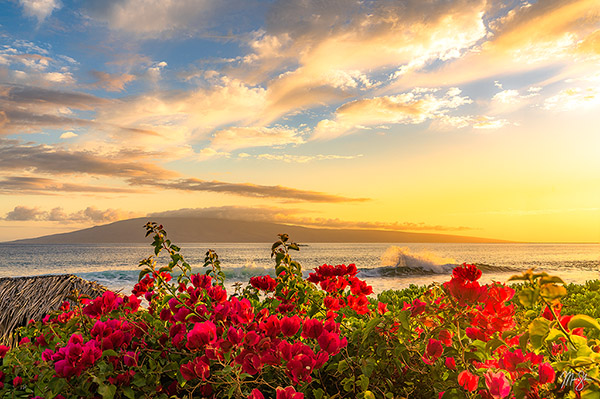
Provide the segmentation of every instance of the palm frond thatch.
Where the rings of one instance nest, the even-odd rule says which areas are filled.
[[[0,344],[12,345],[16,339],[13,334],[18,327],[24,326],[31,320],[41,320],[45,315],[54,310],[58,310],[62,303],[76,290],[81,294],[94,298],[102,295],[106,288],[97,283],[88,281],[74,275],[48,275],[44,276],[9,278],[0,278]]]

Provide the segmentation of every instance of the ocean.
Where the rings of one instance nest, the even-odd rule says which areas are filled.
[[[482,264],[482,282],[500,281],[505,283],[509,277],[531,268],[557,275],[567,282],[583,283],[587,280],[600,279],[600,244],[459,244],[347,243],[316,243],[301,247],[299,252],[292,251],[292,257],[302,264],[306,277],[312,269],[325,263],[334,265],[355,263],[360,271],[359,276],[372,285],[376,293],[386,290],[405,288],[412,284],[425,285],[435,282],[443,282],[449,280],[453,266],[464,262]],[[153,254],[152,249],[148,244],[121,244],[76,245],[54,244],[45,245],[29,244],[0,244],[0,277],[12,277],[70,273],[99,283],[111,289],[128,294],[135,283],[140,270],[137,266],[140,260]],[[267,274],[274,276],[274,262],[270,256],[271,243],[233,244],[222,243],[212,244],[180,244],[182,254],[195,271],[201,271],[205,254],[208,249],[214,249],[219,256],[229,290],[235,282],[247,283],[250,277]]]

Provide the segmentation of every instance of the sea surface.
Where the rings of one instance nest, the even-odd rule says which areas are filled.
[[[299,252],[292,251],[292,257],[301,263],[306,275],[314,268],[323,264],[355,264],[360,271],[359,276],[372,285],[376,293],[384,290],[405,288],[412,284],[425,285],[435,282],[443,282],[449,279],[453,267],[464,262],[481,264],[483,272],[482,282],[498,281],[506,282],[509,277],[531,268],[560,276],[567,282],[583,283],[587,280],[600,279],[600,244],[430,244],[377,243],[359,244],[320,243],[301,247]],[[152,248],[145,244],[116,245],[112,244],[82,245],[72,245],[0,244],[0,277],[9,277],[72,273],[86,279],[95,281],[111,289],[128,293],[136,282],[140,269],[138,265],[140,260],[153,254]],[[195,271],[201,272],[205,254],[208,249],[214,249],[219,256],[222,268],[227,277],[227,286],[231,289],[235,282],[247,283],[250,277],[267,274],[274,276],[274,262],[270,256],[271,243],[231,244],[224,243],[212,244],[180,244],[182,254]],[[160,257],[159,263],[166,264],[166,258]]]

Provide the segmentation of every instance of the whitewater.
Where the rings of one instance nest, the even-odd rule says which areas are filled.
[[[483,282],[499,281],[504,282],[511,276],[531,268],[560,276],[567,282],[579,283],[600,278],[600,244],[479,244],[351,243],[347,244],[331,243],[310,243],[291,255],[302,264],[306,277],[312,269],[323,264],[355,264],[360,271],[359,276],[372,285],[376,293],[390,289],[402,289],[412,284],[423,285],[446,281],[449,277],[453,267],[464,262],[478,264],[483,271]],[[111,244],[85,245],[70,245],[0,244],[0,277],[11,277],[70,273],[99,283],[111,289],[128,293],[137,280],[140,260],[152,255],[152,247],[144,244],[115,245]],[[229,289],[236,283],[247,283],[250,277],[268,274],[274,276],[274,263],[270,256],[271,243],[231,244],[223,243],[191,244],[180,244],[183,255],[196,271],[201,272],[205,254],[208,249],[214,249],[220,257],[222,268],[226,275]],[[166,259],[162,258],[158,261],[166,264]]]

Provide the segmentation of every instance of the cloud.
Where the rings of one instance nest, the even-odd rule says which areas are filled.
[[[284,126],[277,126],[273,127],[233,127],[218,131],[214,135],[211,141],[211,147],[216,149],[230,151],[241,148],[260,147],[268,146],[270,147],[291,144],[302,144],[304,141],[299,132],[295,129]]]
[[[107,223],[139,216],[139,214],[113,209],[100,210],[94,207],[87,207],[86,209],[71,213],[67,213],[60,207],[54,208],[49,211],[42,211],[36,207],[16,206],[12,211],[8,212],[4,218],[7,221],[46,221],[76,223]]]
[[[224,207],[190,208],[152,213],[146,216],[151,217],[157,217],[214,218],[232,220],[257,221],[292,224],[305,226],[331,228],[392,230],[397,231],[465,231],[474,229],[463,226],[456,227],[437,225],[428,225],[424,223],[398,222],[364,222],[346,221],[338,219],[305,217],[299,215],[307,211],[295,208],[252,207],[232,206],[222,206]]]
[[[410,1],[399,3],[379,1],[363,2],[333,1],[324,2],[309,1],[280,1],[275,3],[268,14],[266,28],[248,40],[249,54],[242,58],[238,67],[233,67],[226,71],[251,84],[263,83],[267,86],[268,110],[263,123],[269,123],[279,117],[295,110],[347,100],[365,91],[386,83],[387,76],[401,69],[405,71],[424,68],[438,60],[445,61],[459,57],[487,35],[484,21],[485,1]]]
[[[115,140],[130,142],[149,148],[164,149],[166,145],[176,148],[195,140],[209,139],[211,132],[224,126],[253,126],[265,109],[265,89],[258,87],[250,87],[237,80],[218,76],[207,81],[205,86],[194,87],[186,91],[160,91],[134,96],[129,96],[101,107],[98,111],[95,119],[97,123],[115,127],[110,133]],[[123,127],[133,128],[155,132],[157,136],[134,137],[132,140],[124,135]]]
[[[441,83],[456,85],[494,76],[513,75],[524,72],[552,67],[562,70],[564,74],[581,74],[582,70],[593,71],[597,70],[596,60],[598,55],[594,44],[598,33],[598,15],[600,11],[600,3],[595,0],[548,0],[521,4],[513,8],[504,16],[488,15],[490,32],[482,42],[474,46],[461,57],[435,69],[414,71],[401,77],[392,89],[396,89],[414,85],[437,85]]]
[[[175,180],[158,180],[139,178],[134,178],[129,180],[134,185],[159,187],[163,189],[168,189],[195,192],[211,192],[222,193],[255,198],[265,198],[282,199],[291,202],[341,203],[346,202],[364,202],[370,200],[367,198],[360,198],[346,197],[319,192],[297,189],[281,186],[275,186],[259,185],[248,183],[230,183],[219,181],[208,181],[195,178],[187,178]]]
[[[95,125],[94,121],[79,118],[73,115],[72,109],[78,110],[91,111],[98,107],[109,103],[110,101],[89,94],[63,91],[38,87],[19,85],[0,85],[0,106],[4,111],[3,121],[0,125],[0,134],[35,132],[48,128],[62,128],[66,130],[76,127],[83,127]]]
[[[20,221],[35,220],[39,218],[43,213],[37,208],[33,208],[22,206],[17,206],[11,211],[6,214],[4,220],[13,221]]]
[[[589,87],[584,89],[580,87],[572,87],[570,88],[561,90],[559,93],[546,99],[543,104],[543,108],[547,110],[569,111],[589,109],[600,105],[600,90],[596,87]]]
[[[60,138],[63,139],[68,139],[76,137],[79,135],[73,132],[69,131],[70,132],[65,132],[60,135]]]
[[[511,123],[508,120],[491,116],[484,115],[474,116],[470,115],[458,116],[453,116],[443,115],[432,123],[432,128],[444,130],[449,128],[453,129],[460,128],[471,127],[475,129],[499,129]]]
[[[138,161],[147,155],[142,152],[138,153],[137,159],[131,157],[132,153],[122,154],[101,154],[90,151],[67,150],[60,147],[45,145],[30,145],[18,143],[11,141],[0,141],[0,170],[7,171],[21,171],[25,170],[30,172],[62,175],[85,174],[94,176],[98,175],[123,178],[138,177],[169,178],[177,176],[178,174],[151,163]]]
[[[9,176],[4,178],[0,177],[0,193],[18,195],[54,195],[60,193],[90,193],[123,194],[121,193],[131,194],[143,192],[142,190],[125,187],[112,187],[61,182],[54,179],[26,176]]]
[[[346,160],[355,159],[363,156],[362,154],[354,155],[341,155],[327,154],[305,155],[279,154],[264,154],[252,155],[244,153],[238,154],[238,158],[247,158],[251,157],[260,160],[279,161],[287,163],[306,163],[314,161],[333,160]]]
[[[337,109],[333,120],[326,119],[319,122],[311,139],[325,140],[334,138],[354,132],[361,128],[367,128],[383,124],[417,124],[443,116],[450,110],[472,102],[469,98],[460,96],[461,91],[455,88],[450,88],[444,95],[436,96],[434,90],[415,89],[409,92],[391,96],[385,96],[352,101],[343,105]]]
[[[127,73],[123,74],[113,74],[100,71],[91,70],[91,74],[98,80],[93,84],[93,87],[98,87],[103,88],[108,91],[114,92],[123,91],[126,84],[136,79],[136,76]]]
[[[23,8],[25,15],[37,18],[38,22],[43,22],[47,17],[51,15],[53,11],[60,8],[61,4],[59,0],[19,0],[19,2]]]
[[[158,38],[172,37],[181,32],[186,37],[208,33],[213,29],[225,30],[241,25],[244,20],[244,13],[252,6],[257,7],[254,2],[231,0],[223,0],[216,2],[204,0],[188,0],[166,1],[142,0],[86,0],[83,5],[83,10],[90,18],[103,23],[113,30],[135,35],[141,38]]]

